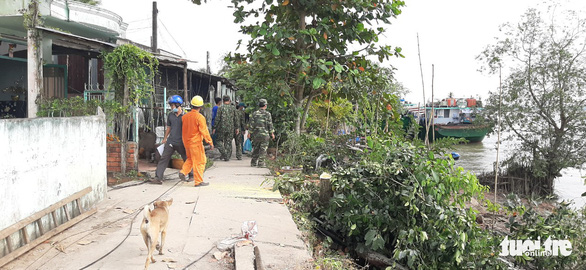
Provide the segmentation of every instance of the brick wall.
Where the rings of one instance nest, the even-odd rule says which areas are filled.
[[[121,172],[121,157],[120,153],[121,143],[117,142],[107,142],[107,172]],[[127,145],[128,158],[127,159],[127,169],[126,167],[127,172],[133,170],[138,170],[138,166],[135,163],[135,159],[134,155],[137,154],[137,146],[136,142],[128,142]]]

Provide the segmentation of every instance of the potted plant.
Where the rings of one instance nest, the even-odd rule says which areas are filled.
[[[181,156],[177,151],[175,151],[172,156],[171,159],[171,167],[177,169],[182,169],[182,167],[184,163],[184,161]]]

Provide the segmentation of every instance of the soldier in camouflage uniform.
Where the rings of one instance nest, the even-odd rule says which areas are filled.
[[[272,118],[270,112],[266,111],[267,105],[266,99],[259,99],[259,110],[256,111],[251,115],[250,120],[249,138],[251,138],[253,150],[252,155],[251,165],[252,167],[256,166],[263,167],[265,166],[266,151],[268,147],[269,139],[269,133],[272,139],[274,139],[274,131],[272,122]]]
[[[237,133],[234,138],[235,139],[236,149],[236,157],[239,161],[240,160],[242,159],[243,147],[243,142],[245,130],[246,130],[245,115],[244,109],[245,105],[244,103],[241,103],[237,105],[236,109],[236,120],[235,118],[236,125],[239,131],[239,134]]]
[[[219,107],[217,113],[213,128],[213,134],[217,134],[217,147],[221,154],[221,159],[228,162],[232,154],[232,140],[235,135],[240,134],[235,120],[236,116],[236,110],[234,106],[230,104],[230,97],[226,95],[222,97],[223,102],[223,106]]]

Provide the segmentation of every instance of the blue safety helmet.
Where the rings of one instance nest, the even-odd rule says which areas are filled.
[[[179,104],[183,104],[183,99],[178,95],[174,95],[170,97],[168,103],[171,104],[175,103]]]

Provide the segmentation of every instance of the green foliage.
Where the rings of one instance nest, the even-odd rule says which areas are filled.
[[[272,182],[272,191],[276,191],[278,190],[284,195],[289,195],[295,192],[300,190],[304,183],[304,178],[300,173],[292,174],[289,173],[273,179],[267,178],[262,184],[269,183],[267,182]]]
[[[39,105],[39,109],[36,116],[45,117],[61,117],[84,116],[97,115],[97,107],[101,107],[106,115],[111,115],[123,113],[127,111],[127,108],[125,108],[116,101],[112,100],[107,100],[103,101],[99,100],[91,100],[85,101],[82,97],[75,97],[64,99],[50,99],[42,101]]]
[[[23,25],[25,29],[33,29],[38,26],[44,26],[44,20],[41,15],[39,11],[39,0],[31,0],[28,6],[28,9],[21,11],[23,16]],[[40,37],[38,32],[33,32],[35,44],[35,46],[38,46],[38,38]]]
[[[330,100],[324,94],[323,98],[315,100],[310,107],[308,119],[306,123],[308,132],[319,134],[323,132],[335,133],[336,130],[345,123],[349,122],[353,113],[353,104],[345,98],[337,98]]]
[[[568,256],[535,256],[531,257],[523,256],[518,256],[510,258],[515,264],[527,267],[531,269],[584,269],[586,266],[586,218],[586,206],[578,211],[569,208],[569,203],[563,202],[556,206],[552,213],[541,213],[532,207],[528,207],[520,203],[518,199],[513,198],[517,196],[509,196],[510,198],[504,207],[510,212],[516,213],[510,216],[506,225],[510,230],[509,239],[523,240],[527,239],[532,240],[540,239],[543,244],[550,236],[552,240],[570,240],[572,247],[572,253]]]
[[[131,44],[125,44],[118,47],[111,52],[103,54],[104,63],[104,67],[107,72],[107,76],[111,79],[111,83],[110,88],[114,90],[116,100],[123,104],[124,94],[125,83],[129,89],[129,94],[127,102],[131,104],[137,104],[142,99],[149,97],[154,91],[152,83],[156,71],[158,66],[158,60],[151,54]]]
[[[279,147],[281,157],[271,163],[274,167],[279,168],[286,166],[290,166],[296,168],[303,168],[304,173],[315,173],[320,172],[320,168],[315,168],[316,162],[316,158],[323,154],[327,156],[332,162],[350,162],[355,161],[352,150],[346,147],[346,143],[354,139],[350,136],[338,136],[326,139],[312,134],[305,134],[297,135],[291,132],[287,136],[287,140]],[[331,163],[322,165],[330,165],[329,169],[331,169]]]
[[[401,56],[401,49],[388,46],[377,46],[378,38],[386,28],[370,26],[376,21],[378,25],[390,23],[390,19],[400,14],[405,2],[395,0],[375,1],[317,2],[313,1],[259,1],[253,4],[254,0],[232,0],[235,9],[234,15],[236,23],[242,23],[241,32],[252,36],[247,46],[247,55],[238,54],[232,57],[233,63],[258,65],[257,71],[249,74],[259,87],[266,89],[273,88],[283,96],[288,95],[294,107],[296,133],[299,133],[303,123],[304,115],[302,108],[309,105],[313,97],[319,95],[328,82],[335,82],[348,76],[352,77],[370,68],[366,56],[375,55],[382,61],[394,55]],[[245,25],[250,17],[255,17],[254,24]],[[350,44],[356,44],[360,46],[357,50],[350,50]]]
[[[334,196],[327,207],[323,209],[322,217],[331,229],[346,237],[346,241],[363,250],[373,250],[390,256],[409,268],[428,269],[477,267],[497,267],[496,259],[490,255],[491,247],[485,244],[494,241],[484,235],[475,223],[475,213],[471,210],[464,210],[464,203],[474,196],[481,196],[485,188],[480,185],[475,177],[459,168],[453,168],[453,162],[450,158],[436,157],[430,153],[421,145],[416,146],[393,137],[385,139],[370,137],[368,144],[370,149],[356,166],[342,169],[335,172],[332,181]]]
[[[207,169],[212,167],[214,163],[213,159],[208,158],[206,161],[205,169],[207,170]]]
[[[584,108],[586,77],[586,49],[583,45],[583,41],[586,36],[586,20],[580,17],[573,11],[562,12],[556,5],[544,18],[534,9],[529,9],[517,25],[503,25],[504,37],[498,39],[497,44],[489,46],[478,58],[486,63],[486,69],[491,72],[497,72],[500,67],[511,68],[503,83],[502,102],[501,107],[498,93],[491,93],[485,116],[493,116],[492,121],[496,122],[495,118],[500,111],[502,115],[502,130],[513,135],[509,138],[520,142],[515,150],[510,152],[515,153],[514,162],[525,167],[536,186],[546,185],[548,194],[553,194],[553,179],[558,176],[562,169],[570,167],[579,167],[586,162],[586,116]]]
[[[242,96],[242,100],[247,106],[245,110],[250,114],[259,109],[258,105],[259,99],[263,98],[267,100],[268,104],[267,109],[271,114],[275,131],[276,141],[286,141],[287,131],[292,130],[294,125],[294,120],[297,114],[297,110],[293,103],[293,99],[284,91],[280,91],[281,84],[263,84],[261,80],[268,79],[262,76],[270,76],[270,69],[262,65],[248,64],[241,64],[239,65],[233,65],[227,76],[235,81],[238,88],[245,90]],[[250,75],[257,72],[260,75],[254,76]]]
[[[357,267],[356,266],[352,261],[347,258],[341,256],[337,256],[333,255],[335,256],[329,256],[322,258],[321,258],[314,262],[316,268],[314,269],[335,270],[343,270],[354,269]]]
[[[332,184],[333,196],[327,205],[317,204],[317,187],[306,182],[297,185],[290,198],[295,201],[295,207],[323,220],[325,228],[341,236],[346,244],[360,251],[377,251],[412,269],[438,269],[475,268],[498,269],[502,267],[497,259],[498,240],[480,229],[475,220],[475,211],[465,209],[464,203],[473,197],[482,198],[485,187],[481,186],[475,176],[465,172],[460,168],[454,168],[453,160],[446,156],[436,156],[420,143],[414,144],[397,135],[391,136],[384,133],[380,136],[368,136],[367,147],[363,152],[347,149],[348,137],[340,136],[326,140],[310,135],[297,136],[286,149],[292,149],[294,158],[284,155],[290,162],[303,160],[307,163],[314,163],[317,155],[327,147],[327,154],[336,162],[327,169],[333,172]],[[309,171],[314,172],[312,164]],[[315,143],[321,140],[325,143]]]
[[[175,150],[171,157],[173,159],[182,159],[181,155],[176,151]]]
[[[37,114],[40,117],[62,117],[85,116],[97,115],[97,108],[101,107],[106,117],[106,122],[110,128],[114,127],[115,120],[121,116],[126,114],[129,108],[122,106],[119,102],[112,100],[90,100],[86,101],[81,97],[71,97],[73,98],[61,99],[53,99],[41,100]]]

